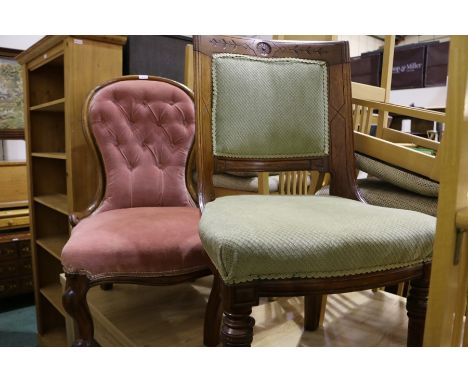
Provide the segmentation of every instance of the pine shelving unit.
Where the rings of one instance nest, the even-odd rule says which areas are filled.
[[[87,95],[98,84],[122,74],[122,48],[126,41],[125,36],[46,36],[16,58],[23,68],[25,119],[25,135],[27,151],[33,270],[37,321],[40,344],[46,346],[66,346],[65,313],[61,302],[62,290],[59,276],[62,271],[60,259],[62,249],[69,236],[68,213],[84,210],[94,197],[96,186],[95,166],[81,130],[81,111]]]

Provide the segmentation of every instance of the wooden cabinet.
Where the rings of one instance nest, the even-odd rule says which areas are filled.
[[[18,294],[29,293],[33,290],[31,262],[30,247],[30,235],[28,231],[6,232],[0,232],[0,298],[13,296]]]
[[[26,293],[31,293],[33,289],[30,247],[30,241],[29,226],[30,220],[29,216],[27,196],[26,162],[2,162],[0,164],[0,299]]]
[[[66,345],[65,322],[65,312],[62,306],[59,275],[62,271],[60,259],[62,249],[68,238],[70,230],[67,216],[70,212],[84,210],[93,198],[96,188],[96,178],[95,165],[81,129],[82,108],[87,95],[98,84],[122,74],[122,47],[127,38],[119,36],[46,36],[16,58],[23,67],[25,118],[25,135],[27,151],[29,195],[31,218],[31,246],[39,339],[41,345]]]

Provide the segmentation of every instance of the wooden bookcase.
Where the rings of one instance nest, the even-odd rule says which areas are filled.
[[[25,135],[27,152],[29,195],[31,218],[31,243],[37,322],[40,345],[66,346],[65,315],[61,300],[62,293],[59,275],[63,272],[60,259],[62,249],[68,239],[70,230],[67,215],[71,212],[84,210],[93,198],[96,188],[96,177],[95,166],[83,135],[81,125],[82,108],[87,95],[98,84],[122,74],[122,48],[126,41],[126,36],[46,36],[16,58],[23,68],[25,123]]]

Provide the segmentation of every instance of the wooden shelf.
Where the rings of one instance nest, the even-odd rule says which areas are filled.
[[[63,346],[67,344],[64,311],[61,301],[62,292],[59,286],[59,275],[63,271],[60,260],[62,250],[69,236],[68,212],[84,210],[94,197],[97,181],[94,161],[81,128],[81,115],[85,99],[91,90],[100,84],[122,74],[122,45],[127,39],[121,36],[47,36],[21,54],[18,60],[26,74],[24,98],[26,107],[25,124],[25,134],[29,171],[29,197],[32,220],[31,225],[34,236],[31,248],[33,260],[33,273],[36,284],[35,295],[39,340],[43,346]]]
[[[0,209],[23,207],[28,207],[29,204],[27,199],[22,201],[8,202],[0,202]]]
[[[52,194],[54,195],[50,195],[38,196],[34,197],[34,200],[39,203],[57,211],[66,215],[68,215],[67,200],[67,196],[64,194]]]
[[[34,106],[30,107],[30,111],[46,111],[59,112],[63,112],[64,110],[65,98],[61,98],[56,100],[44,103]]]
[[[57,280],[57,284],[52,284],[44,287],[40,289],[40,293],[63,315],[65,317],[66,313],[63,307],[62,302],[62,288],[59,282],[59,280]]]
[[[54,159],[66,160],[66,155],[65,153],[57,152],[44,152],[42,153],[36,152],[35,152],[30,155],[34,157],[38,157]]]
[[[28,227],[30,223],[29,212],[29,208],[25,208],[21,209],[5,210],[0,210],[0,230],[2,229],[19,228]]]
[[[62,236],[53,236],[36,240],[36,243],[41,247],[59,260],[60,260],[62,250],[68,239],[67,234]]]
[[[38,342],[40,346],[47,347],[67,347],[67,340],[66,331],[65,327],[57,327],[53,329],[48,331],[42,335],[38,335]]]

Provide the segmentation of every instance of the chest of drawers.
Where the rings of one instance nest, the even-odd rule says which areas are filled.
[[[33,290],[32,271],[30,248],[30,234],[26,231],[18,232],[0,233],[0,298],[34,291]]]

